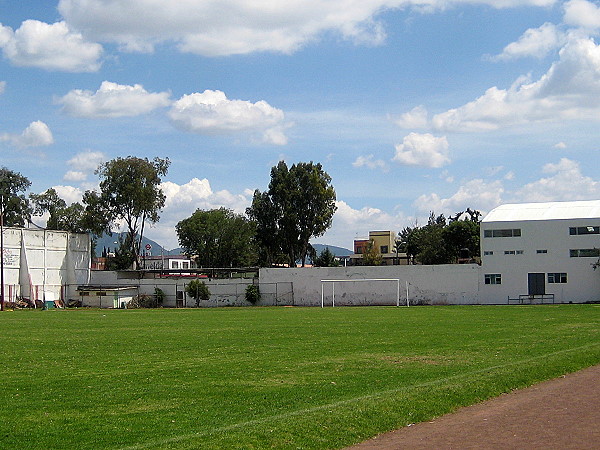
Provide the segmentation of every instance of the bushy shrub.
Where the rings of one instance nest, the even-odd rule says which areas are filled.
[[[141,294],[132,298],[127,304],[127,308],[131,309],[148,308],[157,308],[157,302],[155,296],[146,294]]]
[[[245,298],[249,303],[256,304],[260,299],[260,294],[259,287],[256,285],[250,285],[246,287]]]
[[[208,287],[204,282],[199,280],[200,279],[196,279],[189,282],[185,289],[187,294],[192,298],[194,298],[196,302],[196,306],[199,306],[201,300],[209,300],[211,295]]]
[[[157,287],[155,287],[155,291],[154,295],[156,300],[156,303],[157,307],[162,307],[165,295],[163,290]]]

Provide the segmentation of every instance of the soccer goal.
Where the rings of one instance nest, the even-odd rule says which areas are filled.
[[[332,307],[335,307],[336,285],[342,285],[345,283],[375,283],[373,282],[382,283],[391,283],[395,288],[395,294],[396,306],[400,306],[400,290],[401,280],[397,278],[369,278],[367,279],[327,279],[321,280],[321,307],[325,307],[325,287],[327,284],[331,284],[332,303]],[[408,282],[406,282],[406,306],[409,306],[408,286]]]

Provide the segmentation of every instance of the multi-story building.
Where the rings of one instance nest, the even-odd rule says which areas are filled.
[[[382,265],[388,265],[407,264],[406,254],[402,253],[398,254],[395,253],[395,240],[396,234],[392,231],[370,231],[368,239],[363,238],[355,239],[354,242],[354,254],[349,257],[352,265],[362,265],[362,257],[371,241],[382,258]]]
[[[508,302],[576,302],[597,301],[600,295],[600,270],[595,270],[594,265],[600,257],[600,201],[583,201],[515,204],[506,204],[493,209],[481,222],[481,297],[487,299],[493,298],[497,304],[504,298]]]

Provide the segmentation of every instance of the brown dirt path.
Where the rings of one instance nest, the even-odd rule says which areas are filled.
[[[538,384],[528,388],[512,392],[476,405],[459,409],[457,412],[440,417],[431,422],[420,423],[378,436],[351,448],[357,450],[382,450],[423,448],[438,449],[600,449],[600,364],[587,369]]]

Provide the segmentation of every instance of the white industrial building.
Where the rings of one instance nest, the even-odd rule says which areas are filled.
[[[4,227],[3,234],[3,253],[5,302],[13,302],[20,297],[42,302],[64,300],[78,297],[77,285],[89,283],[91,256],[91,244],[90,237],[86,234],[77,234],[60,231]]]
[[[598,301],[600,297],[600,270],[594,270],[593,264],[598,261],[600,253],[600,200],[588,201],[506,204],[493,209],[481,222],[481,253],[482,259],[480,287],[480,298],[482,303],[553,303]]]

